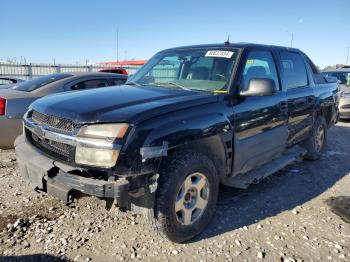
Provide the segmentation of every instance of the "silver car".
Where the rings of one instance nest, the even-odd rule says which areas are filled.
[[[339,68],[341,69],[328,70],[323,72],[325,76],[335,77],[339,80],[338,81],[340,88],[339,110],[340,118],[343,119],[350,119],[350,68]]]
[[[128,76],[108,73],[60,73],[40,77],[17,84],[9,88],[4,89],[0,89],[0,149],[6,149],[13,148],[14,140],[22,131],[22,118],[28,107],[35,100],[44,96],[62,92],[82,90],[103,87],[125,84]]]
[[[14,85],[19,83],[24,81],[26,81],[18,78],[9,77],[1,76],[0,77],[0,89],[10,88],[10,87],[14,86]]]

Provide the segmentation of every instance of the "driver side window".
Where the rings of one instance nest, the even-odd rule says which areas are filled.
[[[275,64],[272,55],[269,51],[250,51],[247,58],[242,77],[243,90],[247,89],[251,79],[260,78],[267,78],[272,79],[275,83],[276,89],[279,90],[279,83]]]

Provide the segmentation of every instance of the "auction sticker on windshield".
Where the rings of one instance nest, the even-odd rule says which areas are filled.
[[[230,51],[218,50],[210,50],[204,55],[207,57],[216,57],[227,58],[231,58],[234,53],[235,52]]]

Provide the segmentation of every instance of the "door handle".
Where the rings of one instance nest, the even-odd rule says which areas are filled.
[[[307,97],[307,103],[309,104],[313,104],[315,100],[314,97]]]
[[[287,111],[288,109],[288,103],[286,101],[282,101],[279,103],[279,107],[281,111]]]

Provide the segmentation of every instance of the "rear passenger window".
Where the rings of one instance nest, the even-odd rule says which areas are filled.
[[[109,86],[109,84],[107,80],[105,79],[89,79],[91,80],[86,80],[75,84],[70,88],[73,90],[80,90],[96,88]]]
[[[7,85],[15,83],[15,81],[8,79],[0,79],[0,85]]]
[[[282,65],[282,81],[286,89],[291,89],[295,88],[308,86],[308,82],[307,73],[304,61],[301,55],[297,53],[291,52],[282,52],[280,53]]]
[[[267,78],[272,79],[275,83],[276,89],[279,90],[279,83],[275,64],[271,53],[267,51],[251,51],[248,55],[247,59],[243,73],[243,89],[247,90],[250,79],[263,78]]]

